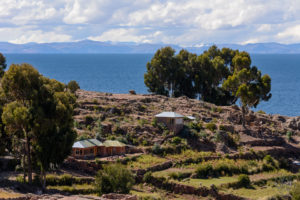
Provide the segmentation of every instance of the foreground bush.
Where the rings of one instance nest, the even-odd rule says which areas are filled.
[[[295,183],[290,193],[292,197],[293,200],[300,200],[300,183],[298,182],[299,183]]]
[[[120,164],[114,164],[110,165],[104,166],[103,170],[98,171],[95,181],[95,189],[97,192],[99,196],[103,194],[110,193],[129,193],[129,192],[132,187],[134,183],[134,178],[132,172],[127,169]]]
[[[238,184],[239,187],[249,187],[251,183],[249,176],[244,174],[240,174],[242,175],[239,175],[237,184]]]

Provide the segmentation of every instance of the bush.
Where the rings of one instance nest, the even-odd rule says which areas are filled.
[[[173,138],[172,141],[173,144],[178,145],[182,142],[182,139],[179,137],[177,136]]]
[[[95,119],[91,116],[87,115],[85,118],[85,124],[88,125],[92,124],[94,120]]]
[[[152,172],[149,171],[145,173],[143,177],[143,181],[147,183],[151,182],[152,178]]]
[[[155,154],[160,154],[164,151],[163,150],[159,144],[157,143],[156,142],[152,148],[152,152]]]
[[[196,174],[198,178],[207,178],[212,175],[213,175],[213,168],[211,164],[207,163],[205,164],[203,164],[199,166],[196,170]]]
[[[278,163],[272,156],[268,155],[267,155],[263,158],[264,164],[268,165],[273,168],[273,169],[278,168]]]
[[[190,122],[188,125],[189,128],[192,129],[199,131],[203,128],[202,123]]]
[[[77,92],[75,91],[81,88],[80,87],[78,83],[74,80],[70,81],[67,85],[67,88],[73,93]]]
[[[104,166],[103,170],[98,171],[98,172],[95,179],[95,189],[97,192],[99,196],[106,193],[129,193],[129,192],[132,187],[134,183],[134,177],[131,171],[127,169],[123,166],[120,164],[112,164],[110,165]]]
[[[240,174],[242,175],[239,175],[237,184],[239,185],[237,186],[244,187],[249,187],[251,183],[249,176],[244,174]]]
[[[288,131],[286,134],[288,141],[291,141],[293,134],[291,131]]]
[[[211,131],[215,131],[217,128],[216,124],[214,123],[207,123],[206,126],[206,128],[210,130]]]
[[[293,200],[300,200],[300,183],[298,182],[296,183],[295,183],[290,193],[291,195]]]
[[[151,125],[154,127],[157,127],[158,126],[158,122],[157,118],[153,118],[152,123],[151,121]]]
[[[258,112],[257,110],[257,113],[262,114],[266,114],[263,110],[259,110]]]

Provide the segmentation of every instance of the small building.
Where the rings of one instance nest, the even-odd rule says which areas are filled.
[[[121,155],[126,153],[125,145],[126,147],[126,145],[116,140],[107,140],[102,144],[105,146],[106,152],[106,156]]]
[[[164,124],[168,127],[170,131],[172,131],[176,134],[180,132],[182,130],[183,126],[183,120],[184,116],[175,112],[163,112],[154,116],[156,117],[156,118],[158,122],[160,122]]]
[[[83,140],[75,142],[72,147],[72,155],[75,157],[81,157],[79,158],[88,157],[97,156],[102,151],[104,151],[104,146],[101,142],[96,139],[85,139],[87,140]]]
[[[83,140],[75,142],[72,147],[72,156],[76,157],[77,158],[83,158],[101,156],[106,156],[121,155],[126,153],[125,144],[121,143],[122,142],[112,140],[108,140],[104,142],[103,143],[96,139],[85,139],[87,140]]]

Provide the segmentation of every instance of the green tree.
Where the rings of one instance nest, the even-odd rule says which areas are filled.
[[[6,62],[6,58],[3,56],[4,55],[0,53],[0,77],[3,77],[5,70],[7,66]]]
[[[249,54],[245,52],[240,52],[235,55],[232,61],[233,67],[233,74],[229,76],[224,82],[222,86],[224,89],[231,93],[231,95],[240,100],[241,105],[242,109],[242,122],[245,127],[245,115],[249,108],[256,107],[262,100],[267,101],[272,97],[270,92],[271,88],[271,78],[267,75],[262,76],[261,72],[254,66],[251,67],[251,59]]]
[[[80,89],[80,87],[78,83],[74,80],[72,80],[67,84],[67,88],[71,91],[69,92],[74,93],[79,89]]]
[[[40,169],[43,189],[46,185],[46,173],[52,166],[56,166],[63,162],[66,157],[71,153],[72,146],[76,138],[76,133],[73,129],[74,122],[73,119],[73,108],[75,104],[75,99],[74,95],[68,92],[63,92],[64,86],[57,81],[48,79],[44,77],[43,80],[43,85],[41,89],[39,100],[35,106],[34,124],[35,124],[33,131],[35,135],[36,141],[33,147],[34,147],[35,157],[37,161],[37,165]]]
[[[10,131],[13,126],[17,128],[10,133],[15,134],[17,138],[24,139],[25,145],[25,154],[27,158],[28,182],[32,184],[32,166],[31,145],[33,136],[31,119],[32,105],[34,101],[38,100],[38,96],[37,96],[40,85],[40,73],[31,66],[27,64],[17,65],[12,64],[9,69],[4,75],[1,81],[1,83],[6,102],[8,103],[5,107],[2,116],[3,123],[8,127],[6,131]],[[23,118],[25,120],[26,117],[26,121],[22,121]]]
[[[108,165],[104,166],[103,170],[101,170],[97,173],[95,181],[95,188],[99,196],[106,193],[129,193],[129,192],[132,187],[134,183],[134,179],[133,175],[130,170],[127,169],[120,164],[110,164],[112,165]]]
[[[175,50],[170,47],[166,47],[158,50],[155,54],[151,60],[152,61],[147,63],[147,71],[144,75],[144,80],[145,84],[148,88],[149,92],[151,92],[162,95],[174,97],[175,90],[177,82],[177,75],[178,71],[176,59],[174,58]]]
[[[51,80],[39,74],[38,71],[28,64],[12,65],[3,77],[2,82],[3,93],[7,102],[2,115],[2,120],[6,126],[5,129],[16,138],[24,140],[25,146],[25,155],[27,159],[28,181],[30,184],[32,181],[32,170],[33,166],[39,167],[44,187],[45,185],[46,171],[50,169],[50,166],[55,166],[62,162],[70,153],[72,145],[76,137],[76,134],[73,129],[73,108],[76,100],[74,95],[65,91],[65,85],[55,80]]]

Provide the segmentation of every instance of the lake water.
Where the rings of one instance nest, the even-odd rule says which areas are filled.
[[[71,80],[75,80],[80,84],[81,88],[86,90],[116,93],[128,93],[128,91],[133,89],[138,93],[147,93],[147,89],[144,84],[143,76],[146,71],[146,63],[151,60],[153,54],[5,54],[8,66],[13,63],[29,63],[39,70],[39,72],[48,77],[53,78],[65,83]],[[300,116],[300,109],[299,105],[300,99],[300,55],[259,55],[251,55],[253,65],[256,65],[263,73],[268,73],[272,79],[272,98],[267,102],[262,102],[256,110],[263,110],[268,113],[273,114],[280,113],[278,114],[293,116]]]

